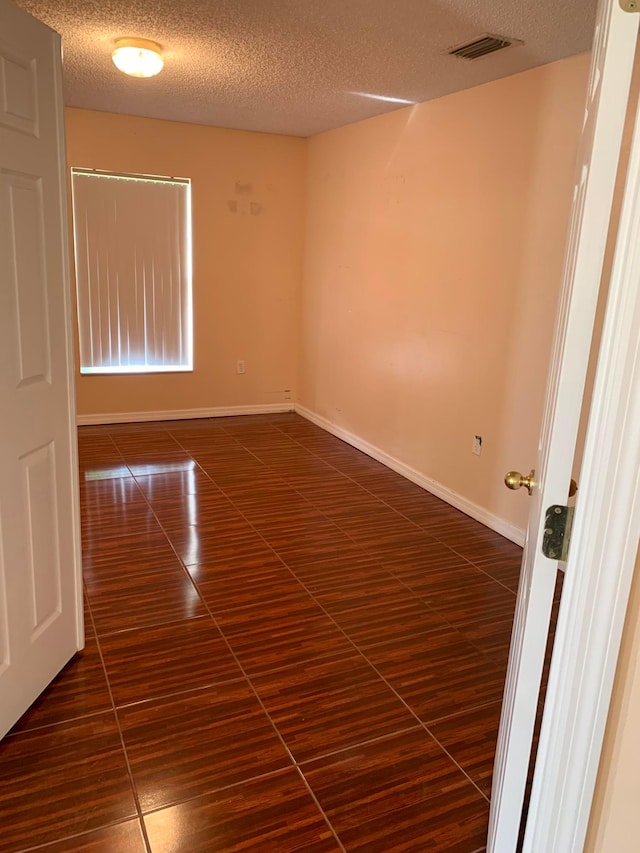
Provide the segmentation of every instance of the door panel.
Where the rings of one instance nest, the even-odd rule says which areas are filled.
[[[0,282],[0,471],[0,733],[2,737],[83,643],[82,596],[79,551],[78,483],[72,360],[65,161],[59,36],[7,0],[0,0]]]
[[[558,565],[541,553],[545,509],[554,504],[566,504],[586,378],[593,329],[637,37],[638,16],[623,12],[615,0],[601,0],[594,35],[594,42],[561,293],[531,505],[515,617],[494,772],[491,806],[488,851],[510,853],[516,849]]]
[[[14,129],[35,137],[38,135],[36,90],[36,65],[28,51],[24,53],[18,53],[4,42],[0,46],[0,82],[2,86],[3,97],[0,106],[0,124],[10,129]]]
[[[53,442],[28,453],[20,459],[25,491],[25,505],[28,521],[27,537],[28,549],[28,592],[32,603],[30,641],[34,641],[61,612],[61,591],[62,581],[59,557],[57,500],[56,495],[56,471]]]
[[[3,176],[8,194],[9,222],[12,237],[11,241],[14,297],[16,312],[15,321],[18,333],[16,337],[19,386],[31,382],[50,381],[50,359],[48,335],[48,316],[46,294],[45,261],[43,222],[42,180],[38,176],[11,174],[4,170]]]

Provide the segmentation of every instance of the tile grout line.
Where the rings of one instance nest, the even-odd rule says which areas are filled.
[[[97,828],[75,833],[71,835],[56,838],[56,839],[44,842],[35,846],[24,848],[14,851],[6,851],[6,853],[33,853],[36,851],[50,848],[51,845],[83,838],[95,832],[114,827],[124,825],[135,819],[140,824],[140,818],[134,818],[130,817],[128,818],[120,819],[113,822]]]
[[[413,525],[418,530],[433,538],[445,549],[452,552],[456,557],[475,569],[492,581],[503,587],[515,597],[515,593],[499,581],[478,566],[471,560],[458,552],[429,531],[385,501],[373,492],[363,486],[355,479],[330,463],[326,462],[324,458],[305,447],[302,443],[295,439],[291,439],[289,435],[279,428],[278,430],[296,445],[300,447],[312,457],[327,465],[327,467],[335,471],[367,494],[405,520]],[[236,442],[245,450],[252,455],[262,465],[268,469],[273,471],[275,475],[281,478],[288,488],[297,494],[300,501],[307,503],[329,523],[335,527],[353,543],[357,548],[362,549],[361,544],[346,530],[336,521],[325,513],[322,509],[318,507],[308,498],[303,494],[283,476],[261,459],[257,453],[244,445],[232,436]],[[396,579],[409,589],[413,595],[423,600],[421,595],[415,593],[414,591],[405,581],[394,574],[392,569],[386,569],[384,554],[379,557],[375,556],[374,558],[381,566],[395,576]],[[224,492],[220,486],[215,482],[215,478],[203,469],[201,470]],[[249,519],[243,514],[246,520],[257,530]],[[237,510],[242,512],[241,508],[234,504]],[[462,515],[464,515],[460,510],[454,510]],[[225,493],[226,498],[233,502]],[[285,558],[279,557],[285,562]],[[398,478],[403,476],[397,474]]]
[[[227,501],[242,517],[291,574],[296,581],[301,584],[307,594],[321,609],[357,652],[376,673],[379,677],[417,721],[417,722],[443,750],[455,765],[473,785],[485,800],[489,799],[470,776],[442,745],[405,701],[380,672],[376,666],[370,661],[366,654],[348,635],[335,620],[333,617],[311,592],[303,581],[301,581],[279,553],[255,526],[242,510],[216,481],[214,477],[206,471],[192,454],[175,436],[171,435],[170,428],[166,431],[182,450],[193,459],[196,465],[221,493]],[[155,513],[152,503],[148,499],[146,493],[141,488],[133,472],[131,472],[137,486],[143,495],[165,535],[170,545],[190,579],[196,588],[200,598],[210,615],[215,625],[222,635],[230,651],[247,679],[251,684],[252,690],[255,692],[251,678],[240,664],[223,630],[217,621],[200,591],[195,580],[191,577],[182,559],[173,546],[167,532]],[[308,499],[293,486],[290,485],[285,478],[281,478],[298,496],[300,500],[307,504],[320,514],[345,536],[361,551],[361,545],[337,524],[320,510]],[[313,458],[318,458],[330,468],[336,471],[373,497],[377,499],[376,495],[360,485],[355,479],[344,474],[337,468],[324,460],[316,454],[307,450],[301,443],[287,435],[284,431],[276,427],[277,431],[282,433],[295,446],[300,446]],[[272,470],[268,464],[264,463],[256,453],[242,444],[233,434],[228,432],[223,425],[222,429],[234,443],[255,458],[258,463],[270,470]],[[391,575],[410,591],[413,596],[416,597],[415,592],[402,581],[390,572]],[[492,703],[484,703],[481,705],[466,709],[462,713],[469,713],[479,707],[483,707]],[[283,739],[279,731],[271,719],[271,715],[268,715],[281,740]],[[424,530],[410,519],[407,519],[419,530]],[[266,709],[259,698],[256,693],[258,700],[266,713]],[[485,653],[481,649],[477,649],[479,653],[486,657]],[[360,745],[356,743],[347,748],[353,748]],[[327,655],[316,658],[321,659],[327,657],[331,657],[331,655]],[[376,556],[374,559],[385,569]],[[268,672],[275,672],[279,668],[274,668]],[[426,602],[423,602],[428,609],[432,610]],[[449,550],[451,550],[446,544],[440,543]],[[456,626],[450,626],[458,633]],[[289,748],[284,743],[285,747],[290,754]],[[131,470],[126,462],[126,458],[123,456],[126,465]],[[389,506],[386,502],[382,501],[383,505]],[[403,514],[398,513],[401,517],[406,518]],[[446,618],[443,620],[450,624]],[[275,471],[276,476],[281,476]],[[471,562],[464,558],[465,562]],[[461,635],[467,643],[466,638]],[[367,553],[363,549],[363,554]],[[335,752],[343,751],[342,749]],[[422,600],[418,595],[417,597]]]
[[[372,661],[370,661],[366,654],[366,650],[361,650],[358,646],[348,635],[333,618],[330,614],[308,589],[304,583],[295,574],[295,572],[293,572],[295,578],[301,583],[308,593],[313,599],[323,610],[329,618],[331,618],[334,623],[339,630],[341,630],[345,637],[352,643],[354,647],[358,652],[374,670],[377,674],[385,683],[389,689],[393,691],[396,696],[405,706],[410,713],[415,717],[419,724],[433,739],[438,745],[445,753],[454,764],[464,775],[473,785],[481,795],[487,802],[490,802],[489,798],[485,794],[471,777],[461,765],[455,760],[451,754],[429,729],[427,725],[423,723],[415,712],[411,708],[408,704],[389,682],[382,674],[375,665]],[[350,536],[348,532],[339,527],[339,525],[334,522],[335,526],[345,535],[358,547],[360,547],[359,543]],[[494,703],[483,703],[482,705],[471,708],[465,709],[462,713],[469,713],[476,709],[480,707],[485,707]],[[344,475],[338,468],[333,468],[339,473],[345,476],[357,485],[362,488],[359,483],[348,475]],[[300,493],[294,486],[290,486],[304,500],[307,501],[306,497]],[[290,571],[292,571],[288,566],[282,557],[272,548],[276,554],[285,564]],[[320,459],[324,462],[325,460],[315,454],[311,453],[312,456],[315,456]],[[377,498],[375,494],[370,492],[366,489],[363,489],[373,496]],[[295,443],[303,447],[303,449],[308,450],[298,442],[294,440]],[[411,519],[407,519],[412,523],[420,529],[423,529],[416,525]],[[441,718],[437,721],[439,722],[444,719],[448,719],[446,718]],[[338,750],[335,754],[346,750]],[[390,506],[386,502],[382,501],[385,505]],[[258,456],[255,457],[260,461],[261,461]],[[479,651],[485,656],[481,649]],[[425,602],[425,606],[430,607]],[[380,562],[375,556],[376,561]],[[411,590],[412,594],[415,595],[415,593]],[[327,518],[323,512],[322,515]],[[395,577],[392,571],[390,573]],[[279,430],[285,434],[283,430]],[[317,509],[315,505],[313,509]],[[383,568],[385,566],[380,563]],[[455,626],[452,626],[456,631]],[[456,716],[454,715],[450,715],[451,717]],[[335,467],[330,465],[329,465],[329,467]],[[267,544],[270,545],[266,539]],[[430,632],[423,632],[426,633],[432,633]],[[311,501],[308,501],[312,505]],[[467,559],[466,562],[470,562]],[[348,748],[354,748],[353,746]],[[259,531],[255,530],[260,534]],[[358,746],[359,744],[354,745]],[[327,519],[331,521],[331,519]],[[445,545],[447,548],[449,547]],[[449,621],[445,619],[447,622]],[[384,643],[380,643],[379,645]],[[401,513],[398,514],[402,515]],[[390,508],[393,509],[393,507]],[[407,516],[401,516],[406,517]]]
[[[395,574],[392,569],[389,569],[384,561],[384,555],[380,556],[375,555],[373,558],[378,565],[386,571],[411,593],[413,597],[418,599],[427,609],[443,620],[467,642],[471,644],[477,651],[489,660],[492,660],[483,649],[475,644],[472,640],[468,640],[448,618],[435,609],[402,578]],[[203,473],[210,478],[215,485],[220,488],[226,498],[251,526],[255,531],[271,549],[274,553],[292,573],[295,579],[300,583],[302,583],[293,570],[286,561],[286,557],[282,556],[277,550],[243,512],[242,508],[237,505],[216,482],[214,478],[202,467]],[[287,484],[290,489],[297,494],[300,500],[308,504],[326,520],[350,540],[353,545],[365,555],[367,552],[361,545],[349,532],[345,530],[336,522],[313,504],[313,502],[287,482],[286,478],[282,478]],[[467,564],[479,571],[490,579],[501,586],[504,586],[485,572],[483,572],[466,558],[456,552],[444,543],[439,543],[445,548],[455,554]],[[372,496],[377,499],[376,495],[363,487],[355,480],[328,463],[328,467],[332,468]],[[271,470],[269,465],[261,460],[251,449],[243,446],[234,436],[230,436],[244,449],[249,453],[255,457],[260,464]],[[317,458],[324,463],[323,458],[309,451],[302,445],[294,439],[293,443],[301,447],[313,457]],[[398,513],[402,517],[409,521],[421,531],[430,534],[410,519]],[[317,604],[322,607],[324,612],[330,615],[310,591],[307,590]],[[394,508],[382,501],[385,506],[387,506],[395,512]],[[287,438],[291,438],[284,431],[280,430]],[[511,590],[507,590],[514,595],[514,609],[515,607],[515,595]],[[386,641],[381,641],[380,645]],[[302,585],[307,589],[306,585]],[[469,624],[477,624],[473,622]],[[195,460],[198,465],[200,464]]]
[[[416,719],[419,726],[423,728],[440,747],[441,745],[431,733],[417,715],[384,676],[380,672],[374,664],[370,661],[366,655],[339,625],[331,615],[309,590],[305,584],[300,580],[286,563],[277,551],[264,537],[259,531],[237,506],[229,496],[222,490],[228,500],[241,514],[270,549],[283,564],[293,576],[303,587],[307,593],[312,599],[323,611],[336,627],[353,647],[360,657],[362,657],[369,666],[375,671],[378,676],[393,693],[396,697],[404,706],[411,715]],[[487,802],[488,800],[484,793],[469,775],[461,766],[457,761],[455,761],[448,751],[441,747],[454,764],[476,789]],[[232,648],[228,642],[223,629],[217,622],[212,612],[211,615],[218,629],[224,637],[231,651],[235,655]],[[343,750],[337,750],[336,752],[344,751],[348,749],[354,748],[360,745],[358,742],[350,745]],[[269,715],[268,716],[282,740],[282,737],[279,731]],[[203,469],[201,470],[217,485],[211,476]],[[251,680],[251,676],[246,675],[251,684],[255,692]],[[257,699],[262,703],[256,692]],[[263,709],[268,713],[263,704]],[[317,759],[324,756],[316,756]],[[307,500],[302,495],[303,500]],[[206,601],[205,605],[209,609]],[[245,671],[242,666],[243,674]],[[465,709],[469,711],[474,709]],[[256,455],[256,459],[260,460]],[[237,665],[240,665],[239,660]]]
[[[411,524],[418,530],[433,538],[444,548],[449,551],[466,564],[472,567],[483,575],[489,580],[497,584],[513,595],[515,600],[516,593],[499,580],[495,578],[467,557],[461,554],[433,533],[400,511],[362,484],[352,476],[341,471],[338,467],[327,461],[319,454],[309,449],[301,442],[291,436],[279,427],[273,427],[283,435],[296,446],[300,447],[313,458],[317,459],[328,467],[336,472],[391,511]],[[327,515],[293,485],[288,481],[286,476],[281,475],[266,462],[263,461],[257,453],[244,445],[231,434],[229,435],[246,451],[254,456],[259,463],[268,469],[273,471],[277,476],[281,477],[288,487],[298,495],[300,500],[310,505],[313,509],[324,517],[326,521],[330,523],[347,536],[354,545],[359,548],[361,547],[360,543],[334,519]],[[386,569],[383,555],[373,557],[380,565],[388,571],[415,596],[416,594],[412,588],[401,578],[394,574],[392,569]],[[424,601],[423,597],[419,593],[417,597]],[[379,465],[388,470],[386,467],[374,460]],[[465,515],[459,510],[454,510],[458,513]],[[209,475],[213,481],[215,484],[215,479]],[[430,607],[425,600],[425,606]],[[399,474],[395,475],[399,477],[403,476]],[[430,494],[425,490],[425,494]],[[355,448],[349,448],[355,450]]]
[[[306,584],[297,577],[292,569],[288,565],[284,559],[270,543],[263,537],[261,533],[244,514],[241,509],[236,506],[231,498],[228,497],[225,492],[225,495],[230,502],[241,512],[243,516],[253,528],[256,532],[271,549],[274,553],[283,563],[287,567],[294,577],[304,588],[307,593],[331,620],[353,646],[358,653],[384,682],[387,686],[396,696],[406,708],[415,718],[420,726],[424,729],[443,750],[455,765],[474,786],[479,792],[485,800],[489,801],[485,794],[470,776],[444,747],[428,728],[426,724],[422,722],[418,716],[411,708],[408,704],[389,682],[386,678],[370,660],[367,656],[366,651],[360,648],[355,641],[354,642],[335,620],[322,604],[322,603],[317,600],[311,591],[307,588]],[[336,523],[333,524],[359,548],[361,547],[358,542],[354,540],[347,532],[342,530]],[[318,509],[311,502],[294,487],[290,486],[300,497],[304,501],[311,504],[314,509]],[[486,706],[493,703],[482,703],[481,705],[466,709],[462,713],[469,713],[477,708]],[[264,464],[260,458],[249,449],[245,448],[254,455],[257,460],[262,464]],[[345,749],[353,748],[361,744],[355,744]],[[481,650],[477,650],[485,657],[487,656]],[[356,481],[346,475],[345,475],[355,483],[359,485]],[[335,754],[340,752],[346,750],[337,750]],[[320,510],[319,512],[326,518],[327,518]],[[423,633],[431,633],[429,630]],[[316,758],[323,757],[325,756],[316,756]],[[298,444],[299,443],[294,440],[294,443]],[[334,469],[341,473],[339,469]],[[425,606],[429,607],[426,603],[425,601]],[[452,626],[456,632],[455,626]],[[414,596],[416,595],[410,590]],[[280,430],[285,435],[284,431]],[[220,628],[221,632],[224,629]],[[378,562],[377,558],[374,559]],[[333,520],[329,519],[327,520],[331,521]],[[440,719],[446,719],[445,717]],[[380,643],[379,645],[384,643]]]
[[[216,628],[220,633],[222,639],[261,708],[268,720],[291,762],[292,766],[300,775],[298,764],[291,751],[261,699],[245,669],[218,623],[207,602],[202,599],[211,620]],[[339,846],[342,853],[346,853],[345,849],[340,841],[336,831],[325,812],[320,805],[314,793],[306,781],[302,776],[305,786]],[[261,777],[252,777],[242,781],[249,782]],[[192,799],[199,799],[194,797],[180,802],[186,802]],[[232,788],[243,782],[227,787]],[[267,776],[273,774],[261,774]]]
[[[130,784],[132,791],[140,828],[147,853],[152,853],[152,851],[143,817],[141,806],[123,734],[107,668],[104,659],[101,646],[100,638],[96,629],[91,608],[91,604],[87,596],[87,605],[91,617],[97,645],[108,689],[112,704],[112,708],[125,761]]]
[[[469,713],[473,711],[479,711],[497,704],[502,704],[502,699],[498,699],[491,701],[482,703],[478,705],[475,705],[469,709],[466,709],[459,711],[430,720],[423,725],[430,726],[440,725],[445,722],[450,721]]]
[[[309,589],[305,583],[300,579],[286,562],[286,561],[255,526],[245,514],[243,510],[230,498],[225,489],[216,482],[214,477],[205,470],[198,461],[194,459],[195,463],[198,467],[215,486],[228,503],[238,512],[244,520],[266,545],[304,590],[306,594],[322,611],[331,621],[348,641],[359,656],[365,660],[367,664],[371,667],[386,685],[402,703],[417,721],[417,725],[408,729],[403,729],[382,735],[378,738],[362,742],[369,743],[395,736],[403,731],[412,730],[418,726],[425,731],[438,745],[447,755],[452,762],[474,786],[479,791],[478,787],[469,776],[451,756],[429,730],[426,724],[423,723],[391,686],[367,657],[366,651],[362,651],[359,647],[337,623],[326,609]],[[164,526],[156,514],[152,504],[145,491],[141,487],[135,475],[125,461],[125,463],[131,472],[132,477],[144,500],[151,510],[160,528],[167,539],[181,566],[186,573],[197,592],[214,624],[219,631],[242,673],[272,725],[276,733],[302,778],[306,786],[321,812],[326,822],[335,834],[335,830],[317,801],[302,772],[299,765],[293,758],[277,727],[271,718],[260,698],[256,692],[252,682],[252,676],[247,675],[234,652],[223,630],[218,624],[216,619],[209,606],[200,592],[197,582],[192,577],[186,567],[184,562],[173,546]],[[279,473],[268,464],[263,462],[258,455],[249,448],[245,447],[237,437],[223,428],[227,436],[232,439],[234,444],[253,456],[260,464],[272,472],[287,485],[288,488],[295,492],[299,499],[307,504],[315,511],[321,515],[352,542],[359,550],[362,546],[355,540],[332,519],[327,516],[308,499],[293,486],[289,482],[286,477],[282,477]],[[356,480],[348,475],[346,475],[334,466],[324,460],[315,453],[309,450],[277,426],[274,427],[291,442],[293,446],[300,446],[313,458],[318,458],[331,469],[335,470],[366,493],[370,495],[378,501],[384,506],[390,509],[398,515],[413,524],[417,529],[430,535],[432,535],[419,525],[362,485]],[[431,610],[428,604],[418,595],[400,578],[394,575],[393,571],[389,571],[384,564],[379,561],[376,556],[376,561],[392,577],[411,593],[412,597],[423,602],[424,606]],[[495,582],[501,584],[496,579],[484,572],[470,560],[460,555],[461,559],[466,563],[471,565],[487,577]],[[163,431],[170,436],[187,455],[193,458],[191,451],[186,450],[175,437],[171,433],[170,428]],[[327,754],[330,755],[335,755],[348,749],[351,749],[360,745],[356,743]],[[109,436],[120,454],[125,458],[110,433]],[[457,555],[458,554],[445,543],[440,542],[441,545]],[[101,658],[104,670],[106,669],[100,648]],[[99,637],[96,630],[96,638],[100,649]],[[489,702],[477,707],[484,707],[493,703]],[[114,701],[113,706],[117,717],[117,709]],[[313,759],[308,759],[308,761],[327,756],[317,756]],[[474,709],[465,709],[462,713],[466,713]],[[139,808],[139,804],[136,791],[136,803]],[[138,816],[142,817],[142,812],[140,808]],[[441,618],[449,624],[445,617]],[[477,651],[484,655],[481,649]],[[331,655],[324,655],[323,657],[331,657]],[[480,791],[483,797],[487,799],[484,794]],[[141,821],[143,828],[145,821]],[[111,691],[110,684],[108,681],[109,689]],[[131,779],[131,772],[128,764],[130,775]],[[145,831],[145,843],[147,841]],[[173,621],[184,621],[182,620],[170,620]],[[448,717],[440,718],[441,719],[448,719]],[[301,762],[302,765],[307,762]],[[363,554],[367,552],[363,550]]]
[[[303,774],[301,773],[297,763],[291,751],[267,710],[262,700],[228,640],[217,621],[208,604],[202,595],[195,580],[191,576],[179,554],[175,550],[165,529],[155,513],[152,504],[148,499],[146,493],[143,492],[144,496],[152,510],[162,530],[180,562],[185,572],[196,589],[197,593],[205,608],[213,624],[220,633],[223,640],[246,682],[267,718],[291,763],[304,785],[339,846],[342,853],[346,853],[345,849],[340,840],[336,831]],[[233,506],[237,509],[224,492],[215,482],[206,471],[202,469],[198,462],[194,459],[195,464],[200,468],[207,477],[220,491],[224,498]],[[201,795],[183,800],[178,802],[189,802],[207,794]],[[262,777],[258,776],[243,780],[243,782],[249,782]],[[181,448],[193,458],[189,452],[172,436],[177,442]],[[229,788],[235,787],[235,785],[225,786]],[[262,774],[262,776],[267,776],[272,774]],[[166,805],[163,808],[171,807]],[[137,486],[140,487],[136,479]],[[236,442],[240,446],[240,442]],[[183,691],[186,693],[191,691]]]
[[[419,524],[411,518],[371,490],[349,474],[346,474],[330,462],[327,462],[320,454],[308,449],[304,444],[296,439],[292,440],[312,456],[323,462],[349,480],[381,503],[428,535],[432,536],[445,547],[450,550],[466,562],[473,566],[484,574],[490,579],[499,584],[509,591],[516,595],[510,588],[475,564],[475,562],[461,554],[443,540],[435,533],[431,532],[426,528]],[[382,466],[385,471],[394,471],[376,460],[372,460]],[[423,491],[432,497],[445,503],[442,499],[437,498],[425,489]],[[470,516],[467,516],[460,510],[454,510],[475,522]],[[396,472],[392,472],[408,482],[412,482]],[[290,438],[286,432],[278,427],[279,431]],[[348,445],[347,446],[354,450],[359,450]],[[368,459],[374,459],[366,455]],[[365,453],[362,450],[357,452]],[[336,440],[342,441],[340,438]],[[418,488],[422,488],[415,484]]]
[[[485,800],[488,800],[484,793],[469,775],[431,733],[427,727],[375,666],[358,646],[340,626],[326,609],[315,597],[304,583],[298,578],[279,553],[255,526],[242,510],[215,480],[201,465],[198,461],[182,443],[172,435],[172,437],[183,451],[193,459],[196,465],[211,482],[216,486],[227,501],[242,517],[291,574],[296,581],[301,584],[307,594],[320,608],[353,647],[357,654],[364,659],[368,666],[372,668],[390,690],[416,720],[418,725],[434,740],[458,769],[476,789]],[[175,550],[167,533],[162,523],[155,513],[152,503],[148,499],[146,493],[141,490],[174,552],[187,572],[196,588],[199,596],[210,615],[214,624],[220,632],[231,654],[250,685],[253,692],[272,725],[297,770],[301,775],[308,790],[340,844],[337,832],[320,806],[314,793],[305,778],[279,730],[267,710],[253,685],[252,676],[248,675],[236,655],[223,629],[218,623],[208,604],[200,592],[196,581],[191,578],[181,557]],[[360,544],[354,540],[336,524],[315,507],[311,502],[294,487],[289,486],[299,497],[303,501],[317,511],[355,544],[357,548],[361,549]],[[246,447],[233,435],[229,433],[230,438],[240,447],[251,455],[262,465],[269,468],[253,451]],[[346,750],[358,747],[361,743],[354,743],[340,750],[336,750],[333,754],[337,754]],[[140,486],[133,472],[131,472],[139,489]],[[396,735],[405,729],[395,731],[390,735]],[[474,709],[464,709],[468,712]],[[430,609],[428,605],[425,601],[425,606]],[[325,757],[322,755],[315,758]]]

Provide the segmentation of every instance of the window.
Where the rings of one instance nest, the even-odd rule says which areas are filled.
[[[191,221],[189,181],[148,176],[120,175],[72,168],[73,210],[81,374],[192,371]]]

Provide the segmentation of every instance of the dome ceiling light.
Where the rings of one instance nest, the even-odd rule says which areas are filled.
[[[130,76],[144,78],[155,76],[162,70],[164,63],[160,46],[152,41],[139,38],[121,38],[116,41],[112,57],[114,63],[119,70]]]

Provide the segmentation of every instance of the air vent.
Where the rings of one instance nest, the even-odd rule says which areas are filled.
[[[523,44],[522,42],[504,37],[487,34],[484,34],[471,41],[448,50],[447,54],[460,58],[468,60],[475,60],[494,52],[504,49],[513,45]]]

